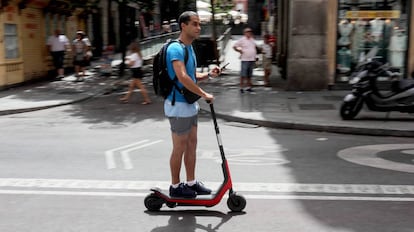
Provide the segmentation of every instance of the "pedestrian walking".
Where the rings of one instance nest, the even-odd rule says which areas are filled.
[[[257,52],[257,48],[255,40],[253,36],[252,29],[250,28],[245,28],[243,31],[244,36],[237,41],[233,46],[234,50],[240,53],[241,66],[240,81],[240,93],[244,93],[245,90],[249,92],[253,92],[251,79],[253,74],[253,70],[255,67]]]
[[[49,36],[47,42],[47,49],[50,53],[52,57],[54,67],[55,67],[57,75],[55,79],[60,80],[65,77],[64,76],[64,63],[65,51],[70,51],[70,43],[67,37],[63,34],[62,34],[60,29],[56,29],[54,32],[54,35]]]
[[[89,40],[85,40],[85,35],[83,31],[77,31],[76,36],[72,43],[72,49],[74,52],[73,65],[74,63],[76,81],[82,81],[84,80],[85,72],[85,68],[87,65],[86,57],[90,46]]]
[[[210,194],[211,190],[205,187],[201,182],[196,179],[195,174],[197,139],[197,126],[199,106],[197,102],[192,103],[188,103],[182,94],[174,87],[169,95],[164,102],[164,109],[166,117],[169,119],[173,146],[170,158],[171,184],[169,191],[170,197],[185,197],[192,198],[197,195]],[[178,25],[180,32],[179,38],[180,43],[172,43],[168,48],[166,53],[168,75],[172,80],[177,78],[177,83],[180,88],[184,87],[208,101],[213,101],[214,97],[212,94],[206,92],[197,85],[197,81],[215,77],[220,74],[220,70],[217,66],[209,72],[200,73],[195,71],[197,66],[195,53],[191,43],[200,36],[201,29],[199,16],[194,11],[186,11],[179,16]],[[180,172],[183,159],[186,172],[186,183],[180,182]],[[185,63],[185,54],[188,54],[188,58]],[[175,98],[175,102],[173,104],[173,98]]]
[[[145,100],[141,103],[144,105],[150,104],[151,102],[150,97],[149,99],[148,93],[144,85],[141,80],[143,79],[142,67],[143,61],[143,60],[140,48],[138,43],[137,42],[133,42],[130,46],[130,55],[126,57],[126,62],[130,68],[132,77],[127,94],[119,99],[121,102],[126,103],[128,102],[135,88],[138,87],[144,99]]]
[[[85,63],[83,67],[82,68],[82,72],[85,73],[86,66],[87,67],[89,67],[91,63],[91,60],[93,56],[92,48],[91,43],[89,39],[85,33],[84,33],[82,41],[86,44],[87,48],[87,50],[85,54]]]
[[[265,36],[264,34],[264,43],[261,48],[261,50],[263,57],[262,57],[264,72],[264,84],[266,87],[270,87],[270,77],[272,70],[272,50],[273,48],[270,43],[270,37],[267,33]]]
[[[106,45],[108,46],[104,46],[102,55],[101,59],[103,62],[99,70],[100,71],[100,75],[106,76],[110,76],[112,73],[112,62],[114,58],[114,46],[112,45]]]

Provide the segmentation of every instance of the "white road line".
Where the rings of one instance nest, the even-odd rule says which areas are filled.
[[[408,202],[414,202],[414,198],[394,197],[371,197],[349,196],[312,196],[306,195],[308,196],[288,195],[243,195],[245,198],[250,199],[258,199],[263,200],[261,199],[272,200],[319,200],[342,201],[382,201],[395,202],[399,201]]]
[[[130,147],[138,145],[150,141],[148,140],[141,140],[141,141],[134,143],[126,145],[109,150],[105,152],[106,161],[107,167],[108,169],[112,169],[116,168],[116,164],[114,158],[114,153],[117,151],[129,148]]]
[[[315,196],[309,195],[305,196],[301,195],[257,195],[250,194],[246,195],[242,195],[247,199],[266,200],[308,200],[341,201],[376,201],[399,202],[414,202],[414,198],[394,197],[382,197],[348,196]],[[0,190],[0,194],[13,195],[40,195],[73,196],[86,196],[101,197],[99,196],[108,197],[145,197],[150,193],[124,192],[104,192],[82,191],[52,191],[30,190]],[[223,198],[226,199],[227,195]]]
[[[345,149],[339,151],[337,155],[341,158],[350,162],[355,163],[361,165],[383,169],[403,172],[410,173],[414,173],[414,166],[410,163],[402,163],[380,157],[376,154],[386,151],[399,150],[403,153],[408,154],[414,148],[414,144],[381,144],[379,145],[374,145],[358,146]],[[403,151],[405,150],[409,152],[408,153]]]
[[[236,191],[251,192],[291,193],[304,193],[343,194],[354,194],[365,195],[369,194],[390,195],[414,195],[414,185],[386,185],[364,184],[315,184],[293,183],[243,183],[237,182],[232,184]],[[153,187],[159,187],[162,189],[168,189],[170,181],[130,181],[108,180],[92,180],[70,179],[58,179],[4,178],[0,178],[0,188],[39,189],[63,189],[80,190],[84,189],[105,190],[121,190],[146,191]],[[221,183],[219,182],[206,182],[204,183],[213,189],[217,189]]]
[[[136,150],[153,145],[154,144],[162,142],[164,140],[158,140],[156,141],[144,144],[140,146],[135,146],[131,148],[126,150],[122,150],[121,153],[122,160],[124,165],[124,169],[132,169],[133,167],[133,165],[131,161],[129,153],[132,151]]]

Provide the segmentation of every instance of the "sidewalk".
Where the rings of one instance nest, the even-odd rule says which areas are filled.
[[[272,88],[264,87],[261,80],[262,72],[259,68],[254,73],[255,93],[239,93],[238,61],[229,50],[225,58],[231,62],[225,74],[216,79],[201,84],[204,89],[216,95],[214,104],[217,116],[224,119],[237,122],[259,125],[265,127],[332,132],[341,133],[387,136],[414,137],[414,114],[390,113],[373,112],[363,109],[355,120],[343,121],[339,115],[339,109],[343,98],[349,91],[334,91],[330,90],[306,92],[291,92],[283,90],[284,80],[279,77],[275,65],[271,79]],[[73,82],[74,76],[67,76],[62,81],[48,82],[43,82],[0,91],[0,115],[5,115],[26,112],[75,103],[100,95],[112,92],[123,79],[114,77],[101,77],[94,73],[88,73],[88,78],[83,82]],[[150,77],[143,78],[151,95],[153,95]],[[204,101],[199,101],[202,109],[209,111],[209,107]],[[151,96],[155,104],[162,104],[162,99]],[[124,90],[128,87],[121,86]]]
[[[239,79],[233,70],[219,78],[202,84],[203,88],[215,95],[215,110],[219,118],[242,123],[254,124],[266,127],[292,129],[358,134],[390,136],[414,137],[414,115],[393,112],[387,117],[386,113],[373,112],[364,110],[357,116],[356,120],[344,121],[339,117],[339,108],[346,91],[288,92],[276,87],[268,88],[262,85],[259,77],[255,78],[255,92],[240,94],[238,85]],[[0,91],[0,115],[20,113],[49,108],[79,102],[101,94],[110,93],[121,80],[118,78],[100,77],[92,73],[84,82],[73,82],[74,76],[65,77],[63,81],[37,83],[33,85],[19,87],[12,89]],[[283,85],[283,79],[272,77],[273,86]],[[209,111],[209,107],[204,101],[199,101],[202,109]],[[149,78],[145,79],[150,94],[153,94]],[[162,99],[157,98],[153,104],[162,104]]]
[[[414,137],[414,115],[393,112],[388,115],[387,113],[369,111],[364,108],[355,119],[346,121],[342,120],[339,114],[339,110],[343,97],[350,91],[333,91],[289,92],[275,87],[271,88],[264,87],[260,82],[256,82],[255,93],[239,93],[238,79],[237,75],[223,77],[214,83],[205,84],[205,89],[215,95],[215,110],[218,117],[231,121],[258,125],[266,127],[277,128],[306,130],[353,134],[370,135],[389,136]],[[209,106],[200,100],[201,109],[209,110]],[[272,86],[282,85],[280,79],[276,84],[274,79],[272,79]]]
[[[38,110],[70,104],[89,99],[94,96],[108,92],[118,80],[110,77],[100,77],[95,73],[87,71],[87,78],[82,82],[75,82],[75,79],[74,75],[67,76],[60,81],[45,81],[33,84],[21,86],[0,91],[0,115],[14,114]]]

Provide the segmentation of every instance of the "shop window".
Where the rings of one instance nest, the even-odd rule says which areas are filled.
[[[394,1],[374,0],[341,0],[339,3],[339,13],[338,13],[336,61],[337,81],[348,81],[350,76],[360,62],[364,61],[368,53],[373,47],[377,47],[378,51],[375,58],[385,64],[387,63],[394,68],[399,69],[401,73],[405,73],[406,63],[408,36],[408,21],[409,17],[408,12],[408,0],[398,0]]]
[[[5,58],[8,59],[14,59],[18,58],[19,52],[18,42],[17,25],[15,24],[4,24],[4,34],[5,54]]]

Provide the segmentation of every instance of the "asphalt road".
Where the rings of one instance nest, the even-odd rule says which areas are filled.
[[[413,231],[414,201],[414,145],[411,138],[361,136],[271,129],[218,120],[224,147],[230,166],[235,190],[247,198],[247,206],[243,213],[230,213],[225,203],[226,199],[213,208],[194,207],[170,208],[164,207],[161,212],[147,212],[142,201],[152,186],[168,189],[169,179],[168,159],[171,147],[169,125],[162,113],[162,104],[157,100],[149,106],[141,106],[138,94],[130,104],[118,104],[119,93],[93,99],[77,104],[28,113],[0,116],[0,161],[0,231],[43,231],[238,231]],[[200,117],[197,174],[199,179],[212,188],[217,188],[222,180],[219,153],[212,123],[208,113],[202,113]]]

